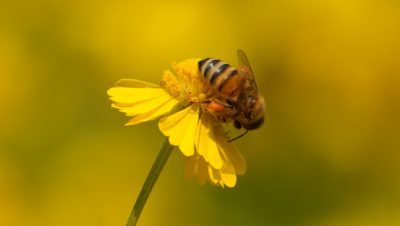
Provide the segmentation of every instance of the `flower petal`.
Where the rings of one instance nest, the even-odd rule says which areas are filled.
[[[197,165],[199,155],[192,155],[194,156],[185,157],[184,160],[185,165],[184,169],[185,177],[189,178],[190,179],[196,176],[197,172],[198,164]]]
[[[219,185],[222,187],[226,186],[229,187],[234,187],[236,184],[236,175],[235,170],[231,167],[233,166],[225,165],[224,163],[224,165],[220,170],[212,168],[209,164],[208,169],[208,174],[210,183],[214,185]]]
[[[204,185],[206,183],[208,176],[208,171],[207,173],[208,166],[207,162],[200,156],[198,156],[197,169],[197,173],[196,177],[199,184]]]
[[[226,145],[226,147],[222,147],[227,156],[228,156],[229,160],[226,160],[231,162],[235,170],[238,175],[243,175],[246,173],[247,167],[246,161],[242,154],[240,152],[235,145],[229,143],[225,143]],[[225,144],[221,144],[222,146]]]
[[[185,175],[187,178],[191,178],[195,177],[199,184],[203,185],[207,181],[208,175],[208,165],[206,161],[201,156],[197,155],[192,155],[194,156],[185,157]]]
[[[163,96],[169,97],[168,93],[166,92],[161,88],[143,88],[121,87],[113,87],[108,90],[108,96],[109,94],[111,100],[117,103],[132,104],[141,102],[158,97]]]
[[[217,144],[216,143],[213,129],[213,125],[216,123],[213,117],[207,114],[202,114],[199,122],[197,127],[196,136],[195,142],[197,151],[210,165],[216,169],[220,169],[222,166],[222,161]]]
[[[133,79],[123,79],[117,82],[117,85],[123,87],[113,87],[108,90],[108,95],[110,95],[110,99],[114,101],[112,107],[116,108],[123,112],[128,116],[135,116],[125,125],[132,125],[151,120],[161,116],[169,112],[177,105],[178,101],[170,96],[164,89],[160,88],[153,84]]]
[[[171,102],[177,103],[177,101],[169,96],[168,94],[164,93],[163,94],[150,99],[146,100],[136,103],[127,105],[127,104],[124,105],[116,103],[112,105],[113,107],[117,108],[122,112],[123,112],[128,116],[136,116],[136,115],[145,113],[153,110],[170,101],[171,100],[175,100]]]
[[[192,105],[172,115],[162,118],[159,123],[159,128],[163,133],[164,135],[169,137],[169,142],[173,145],[177,145],[185,156],[192,156],[195,152],[195,140],[196,126],[198,122],[199,112],[199,107],[196,105]]]
[[[116,86],[121,87],[131,87],[138,88],[151,87],[155,88],[159,86],[158,85],[151,83],[146,82],[144,81],[133,79],[120,79],[120,80],[116,82]]]
[[[152,107],[154,108],[152,109],[141,108],[142,111],[139,113],[138,111],[138,115],[133,118],[127,123],[124,125],[134,125],[143,122],[155,119],[173,110],[178,103],[178,101],[174,99],[170,99],[160,105],[156,105]]]
[[[241,175],[245,174],[247,168],[245,159],[238,149],[237,148],[232,142],[228,142],[224,137],[224,131],[222,125],[219,125],[215,126],[215,131],[218,147],[222,156],[224,160],[224,162],[228,162],[233,165],[233,167],[237,174]]]
[[[208,168],[208,174],[210,183],[214,185],[219,185],[221,180],[221,176],[219,172],[220,171],[213,168],[209,165]]]
[[[220,182],[221,186],[226,185],[227,187],[231,187],[231,188],[235,186],[236,184],[237,177],[236,176],[235,170],[227,165],[225,165],[218,171],[220,172],[221,180]]]

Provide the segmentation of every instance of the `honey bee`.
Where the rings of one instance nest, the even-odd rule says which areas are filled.
[[[206,109],[213,113],[217,117],[225,121],[228,119],[233,119],[234,125],[238,130],[242,127],[247,131],[257,129],[263,124],[264,120],[265,105],[264,98],[259,94],[253,73],[246,55],[242,50],[237,50],[237,54],[239,61],[239,66],[235,68],[228,64],[220,60],[211,58],[206,58],[198,62],[198,69],[210,85],[212,91],[209,99],[208,100]]]

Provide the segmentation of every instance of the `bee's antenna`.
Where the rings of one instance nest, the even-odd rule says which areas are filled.
[[[245,132],[238,136],[227,141],[230,142],[234,141],[242,137],[247,134],[249,130],[246,130]]]

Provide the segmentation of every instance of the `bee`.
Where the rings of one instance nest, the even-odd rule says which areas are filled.
[[[264,98],[259,94],[253,73],[246,55],[242,50],[237,50],[237,54],[239,61],[239,66],[235,68],[228,64],[218,59],[208,58],[203,59],[198,62],[198,68],[204,78],[210,86],[212,91],[210,97],[207,102],[207,109],[219,118],[225,121],[227,119],[233,119],[234,125],[237,129],[244,128],[246,132],[240,136],[244,135],[247,131],[259,128],[264,122],[265,105]]]

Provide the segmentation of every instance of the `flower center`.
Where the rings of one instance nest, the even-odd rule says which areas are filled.
[[[175,69],[177,76],[169,71],[164,71],[162,79],[160,83],[160,86],[167,91],[170,96],[180,101],[182,105],[186,106],[192,104],[196,103],[200,104],[205,102],[207,99],[207,95],[204,93],[205,81],[195,73],[190,73],[189,71],[185,71],[181,68],[177,67],[173,69]]]
[[[160,81],[160,86],[166,90],[171,97],[175,98],[179,98],[182,92],[180,84],[177,80],[175,76],[169,71],[165,71],[162,78],[161,83]]]
[[[191,103],[201,103],[205,101],[206,99],[206,95],[204,93],[200,93],[200,94],[195,96],[192,92],[188,92],[186,96],[186,100]]]

